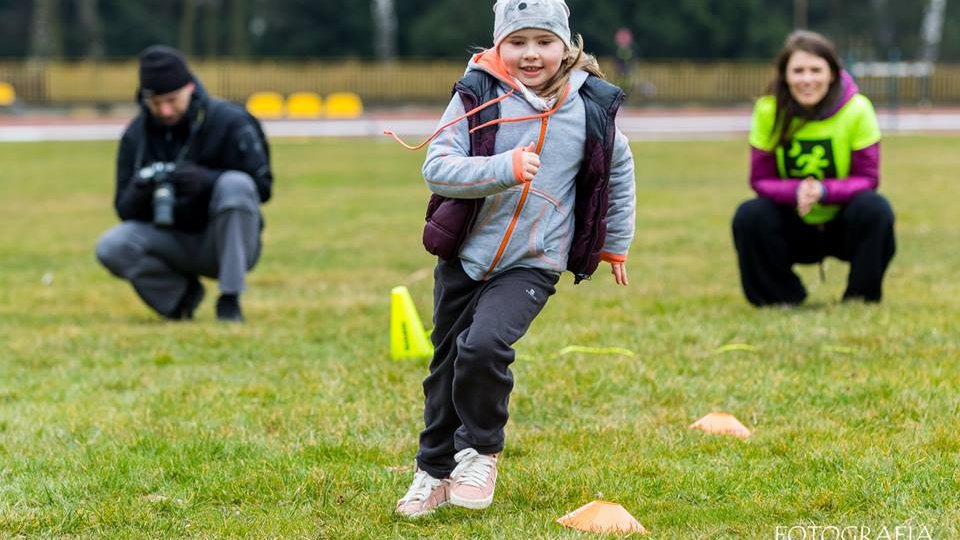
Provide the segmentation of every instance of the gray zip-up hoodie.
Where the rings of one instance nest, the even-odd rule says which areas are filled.
[[[499,103],[501,120],[509,120],[499,125],[493,157],[470,156],[470,138],[467,122],[459,122],[443,131],[429,146],[422,173],[431,192],[450,198],[485,198],[477,219],[459,254],[465,271],[472,279],[482,280],[510,268],[526,266],[560,274],[566,267],[574,226],[575,178],[582,162],[585,139],[585,109],[579,90],[589,74],[578,69],[571,74],[569,92],[556,111],[543,117],[513,122],[508,119],[540,115],[553,106],[530,94],[505,72],[494,50],[475,55],[466,71],[480,69],[501,80],[498,97],[515,90],[513,94]],[[634,234],[635,208],[634,164],[627,138],[617,130],[610,179],[606,237],[602,251],[603,259],[612,262],[624,262]],[[515,167],[518,150],[538,141],[544,124],[546,128],[540,152],[541,168],[527,187]],[[465,114],[461,99],[454,95],[440,122],[441,126]]]

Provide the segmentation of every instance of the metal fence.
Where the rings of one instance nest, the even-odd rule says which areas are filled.
[[[448,100],[452,83],[463,74],[463,62],[433,61],[407,61],[390,64],[354,61],[226,61],[195,61],[190,65],[212,94],[241,103],[256,91],[273,91],[285,94],[301,91],[316,92],[322,96],[345,91],[357,93],[366,103],[376,105],[407,103],[437,104]],[[727,105],[748,103],[763,93],[772,75],[769,64],[736,62],[643,62],[630,65],[625,75],[613,63],[603,63],[610,78],[627,89],[631,105]],[[0,62],[0,79],[13,85],[21,101],[29,105],[108,105],[131,102],[136,88],[137,65],[134,60],[104,62]],[[938,65],[929,76],[865,76],[858,79],[862,91],[879,105],[904,104],[960,105],[960,65]]]

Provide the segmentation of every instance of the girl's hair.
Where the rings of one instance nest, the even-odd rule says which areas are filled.
[[[787,147],[795,132],[806,122],[818,116],[835,105],[841,97],[842,85],[840,74],[842,66],[833,43],[821,34],[805,30],[798,30],[791,33],[785,41],[784,46],[773,62],[777,71],[775,79],[770,83],[769,92],[774,95],[776,102],[776,119],[771,136],[775,137],[782,146]],[[798,51],[802,51],[822,58],[828,63],[832,78],[828,91],[824,98],[810,110],[797,103],[792,95],[786,80],[788,63],[793,54]],[[797,118],[801,122],[796,126],[792,125]]]
[[[556,74],[544,86],[538,93],[542,97],[550,98],[558,95],[569,82],[571,72],[576,69],[582,69],[595,76],[605,79],[603,72],[594,56],[583,51],[583,37],[578,33],[571,41],[571,46],[567,51]]]

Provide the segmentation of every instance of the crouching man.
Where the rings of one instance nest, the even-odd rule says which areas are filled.
[[[261,249],[262,218],[259,205],[270,199],[272,184],[268,144],[259,123],[241,107],[210,97],[178,51],[164,46],[150,46],[140,54],[138,99],[141,109],[122,136],[117,161],[115,207],[121,222],[101,236],[96,247],[97,258],[113,274],[128,281],[146,304],[167,319],[190,319],[205,294],[198,276],[217,278],[220,291],[215,313],[220,321],[243,321],[239,295],[245,290],[245,275],[257,262]]]

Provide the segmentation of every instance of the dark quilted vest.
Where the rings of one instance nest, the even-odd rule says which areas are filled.
[[[605,219],[608,207],[608,192],[616,129],[615,124],[616,114],[625,96],[621,89],[599,78],[590,76],[580,90],[586,112],[586,136],[583,161],[576,177],[575,227],[566,268],[574,274],[576,283],[589,278],[599,265],[601,251],[606,232]],[[423,236],[423,243],[427,251],[444,259],[450,259],[456,256],[474,224],[484,199],[452,199],[433,194],[428,205]],[[454,85],[454,93],[460,96],[466,111],[497,97],[497,82],[495,78],[481,71],[472,71]],[[494,125],[470,134],[471,156],[493,156],[498,126]],[[468,118],[470,129],[500,117],[499,105],[493,105]]]

